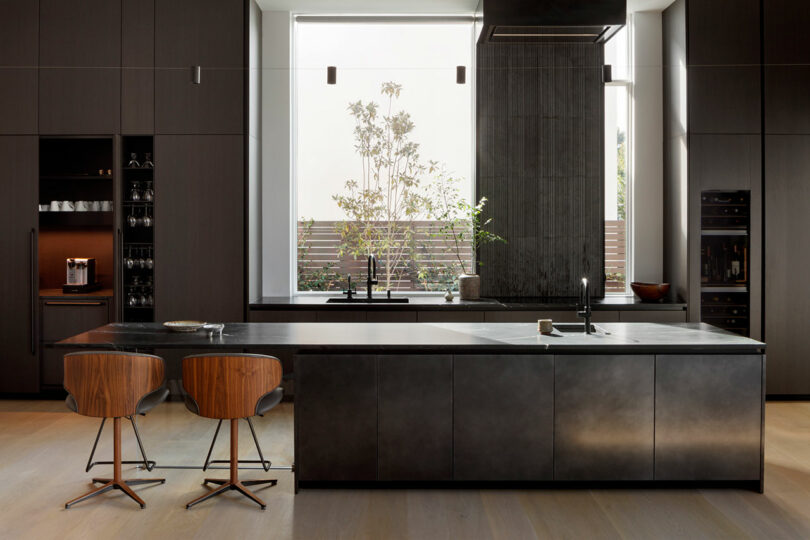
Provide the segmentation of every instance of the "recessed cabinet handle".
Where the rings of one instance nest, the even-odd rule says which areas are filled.
[[[44,305],[61,306],[100,306],[104,304],[101,302],[88,302],[78,301],[74,302],[66,301],[46,301]]]
[[[192,83],[195,84],[200,84],[201,80],[201,66],[197,65],[193,66],[192,67]]]
[[[31,227],[30,234],[30,302],[31,338],[31,351],[32,355],[36,354],[36,305],[36,230]]]

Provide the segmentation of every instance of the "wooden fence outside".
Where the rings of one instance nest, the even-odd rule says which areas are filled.
[[[340,255],[341,236],[338,230],[339,222],[331,221],[298,222],[298,290],[340,290],[346,287],[346,276],[351,273],[354,283],[362,287],[367,274],[367,259],[362,256],[356,258],[349,254]],[[413,222],[413,235],[410,242],[405,246],[401,262],[393,271],[394,276],[390,284],[391,290],[410,291],[429,291],[444,290],[453,283],[460,270],[459,264],[455,257],[455,249],[445,240],[437,236],[441,224],[431,221]],[[625,221],[607,221],[605,225],[605,270],[607,277],[606,292],[625,292],[624,278],[626,274],[625,253]],[[460,246],[465,264],[469,270],[472,256],[470,245]],[[378,267],[381,288],[386,288],[384,270]],[[395,238],[402,240],[405,233],[401,233]]]

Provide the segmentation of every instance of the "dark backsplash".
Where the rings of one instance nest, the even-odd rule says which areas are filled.
[[[485,214],[494,218],[493,231],[507,239],[507,243],[484,246],[480,251],[482,295],[488,297],[569,297],[577,295],[580,277],[587,276],[591,280],[593,296],[604,296],[604,206],[603,127],[604,105],[602,76],[603,46],[596,44],[481,44],[477,49],[477,195],[489,198]]]

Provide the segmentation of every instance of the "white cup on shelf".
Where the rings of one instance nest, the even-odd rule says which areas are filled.
[[[55,212],[61,211],[61,205],[60,201],[52,200],[49,207],[50,211]]]
[[[50,205],[46,204],[39,204],[38,207],[39,212],[45,212],[49,211],[50,207]]]
[[[97,212],[101,210],[101,201],[88,201],[88,207],[90,211]]]
[[[80,212],[86,212],[90,210],[89,206],[88,201],[76,201],[75,206],[75,211]]]
[[[106,200],[104,201],[100,201],[100,211],[105,212],[107,212],[112,211],[113,201]]]
[[[66,200],[61,202],[61,211],[66,212],[70,212],[75,211],[75,206],[73,201],[70,201]]]

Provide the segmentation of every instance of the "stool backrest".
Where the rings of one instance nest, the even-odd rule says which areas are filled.
[[[71,353],[64,356],[64,387],[76,400],[78,414],[95,417],[122,417],[134,415],[140,398],[162,386],[164,378],[164,360],[157,356],[133,353],[101,351]]]
[[[219,419],[245,418],[255,415],[256,405],[262,397],[279,386],[283,372],[280,360],[271,356],[248,354],[207,354],[188,356],[183,359],[183,385],[186,392],[195,400],[201,416]]]

